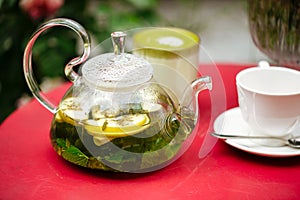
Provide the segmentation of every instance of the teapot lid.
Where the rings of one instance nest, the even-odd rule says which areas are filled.
[[[99,55],[87,61],[82,67],[82,75],[84,80],[90,84],[97,87],[112,88],[121,88],[135,86],[143,83],[149,81],[152,77],[153,73],[153,69],[150,63],[144,59],[131,54],[125,53],[124,52],[126,33],[122,32],[113,32],[111,36],[114,49],[114,53],[108,53]]]

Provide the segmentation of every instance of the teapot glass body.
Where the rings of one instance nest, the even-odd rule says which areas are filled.
[[[94,71],[94,65],[99,65],[99,60],[108,59],[115,66],[126,62],[132,64],[118,53],[123,51],[122,37],[113,38],[115,42],[115,55],[107,54],[96,59],[97,63],[88,61],[81,67],[82,75],[77,74],[73,69],[73,67],[86,61],[90,52],[90,44],[88,36],[83,28],[74,21],[67,19],[54,19],[42,25],[33,36],[28,44],[24,54],[24,73],[30,89],[39,102],[54,114],[51,126],[51,142],[56,152],[66,160],[77,165],[89,168],[111,171],[141,173],[157,170],[168,165],[179,157],[191,143],[193,138],[193,132],[198,116],[198,101],[197,94],[204,89],[211,89],[211,81],[209,77],[201,77],[195,80],[186,90],[186,94],[180,99],[167,88],[156,82],[151,75],[151,68],[142,68],[144,77],[138,77],[132,84],[130,77],[134,79],[136,69],[129,71],[129,77],[122,75],[125,81],[112,79],[106,80],[107,75],[98,80],[102,76]],[[31,63],[31,53],[34,42],[40,33],[49,28],[57,25],[69,27],[75,31],[82,38],[84,48],[83,55],[70,61],[65,68],[66,76],[73,82],[73,86],[68,90],[58,106],[54,106],[42,93],[34,78]],[[115,56],[112,60],[110,56]],[[150,73],[145,76],[145,72]]]

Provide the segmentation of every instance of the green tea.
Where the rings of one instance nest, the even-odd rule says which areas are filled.
[[[59,155],[70,162],[84,167],[109,171],[136,172],[148,171],[154,168],[159,168],[172,160],[179,151],[183,143],[193,130],[194,126],[193,112],[185,110],[184,115],[166,111],[160,104],[151,104],[151,107],[139,104],[128,104],[121,108],[113,110],[111,109],[104,112],[100,112],[101,105],[93,106],[87,113],[81,112],[79,108],[68,98],[63,101],[60,110],[56,113],[52,123],[51,134],[51,138],[52,144]],[[64,104],[71,104],[72,110],[64,108]]]

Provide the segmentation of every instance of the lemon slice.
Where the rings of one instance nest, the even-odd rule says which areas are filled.
[[[107,138],[112,138],[123,137],[139,133],[148,128],[150,124],[150,120],[147,114],[130,114],[128,115],[124,115],[113,118],[109,118],[96,120],[86,120],[85,123],[85,128],[90,135],[98,137],[104,136]]]
[[[80,105],[78,101],[77,101],[75,97],[70,97],[62,101],[59,107],[59,110],[57,114],[56,119],[63,121],[72,125],[76,125],[76,122],[83,121],[88,119],[88,113],[84,112],[80,107]]]
[[[59,110],[55,115],[55,121],[61,123],[65,122],[63,118],[61,117],[61,113]]]

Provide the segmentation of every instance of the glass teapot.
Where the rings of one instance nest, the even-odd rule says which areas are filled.
[[[178,97],[167,88],[153,79],[153,69],[149,62],[144,59],[129,53],[124,53],[126,33],[120,32],[115,32],[111,34],[114,52],[101,54],[89,59],[91,45],[89,37],[84,28],[76,22],[69,19],[60,18],[51,20],[43,24],[33,35],[28,43],[24,53],[24,72],[27,83],[35,98],[46,108],[54,114],[50,134],[51,142],[56,152],[66,160],[80,166],[108,171],[141,173],[157,170],[168,165],[179,157],[191,143],[195,126],[198,116],[198,93],[202,90],[211,88],[211,77],[201,77],[192,82],[187,88],[183,97]],[[32,49],[35,41],[42,32],[54,26],[63,26],[74,30],[80,37],[83,43],[83,54],[79,57],[72,59],[65,67],[65,75],[73,84],[63,97],[58,106],[54,105],[41,91],[34,77],[32,67]],[[74,66],[82,64],[79,71],[73,71]]]

